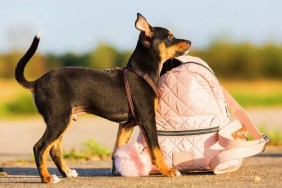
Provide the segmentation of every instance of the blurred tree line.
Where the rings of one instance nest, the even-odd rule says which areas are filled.
[[[204,49],[193,49],[190,54],[191,55],[200,57],[212,67],[217,76],[224,79],[282,79],[282,45],[273,44],[255,45],[246,42],[242,43],[237,43],[219,40],[216,40]],[[97,48],[89,52],[82,54],[71,53],[57,54],[53,54],[49,53],[45,54],[41,54],[37,52],[28,65],[25,73],[28,78],[36,78],[52,69],[65,66],[80,66],[91,67],[97,69],[104,69],[116,67],[121,67],[125,66],[132,51],[125,51],[121,52],[107,44],[100,44]],[[14,77],[14,70],[18,61],[25,52],[8,52],[10,53],[0,54],[0,78],[10,79]]]
[[[206,49],[202,50],[196,50],[192,55],[197,56],[205,60],[219,77],[225,79],[246,79],[250,80],[257,79],[282,79],[282,45],[270,43],[258,46],[247,42],[241,43],[236,43],[228,41],[222,40],[217,40],[210,44]]]

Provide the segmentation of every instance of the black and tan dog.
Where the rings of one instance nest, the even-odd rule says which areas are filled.
[[[155,122],[155,105],[156,95],[152,88],[146,81],[133,71],[130,71],[130,68],[138,71],[150,78],[150,81],[157,85],[162,65],[167,59],[185,54],[189,49],[192,42],[175,38],[171,32],[164,28],[158,27],[151,27],[144,17],[138,13],[135,27],[141,31],[137,45],[127,64],[128,70],[127,75],[135,116],[132,115],[132,110],[129,106],[123,69],[118,69],[110,71],[99,71],[88,68],[76,67],[67,67],[61,68],[51,71],[34,81],[28,81],[24,76],[24,69],[26,65],[35,52],[39,42],[39,36],[35,36],[30,48],[18,63],[15,73],[17,81],[24,87],[32,91],[37,110],[42,115],[47,126],[43,135],[33,148],[36,163],[42,182],[56,183],[60,179],[55,175],[50,175],[46,166],[46,158],[49,152],[53,160],[63,177],[77,177],[76,171],[68,168],[63,159],[62,154],[62,138],[73,117],[80,113],[88,113],[97,115],[112,121],[120,123],[116,142],[114,150],[128,141],[133,129],[137,122],[143,133],[150,151],[152,161],[159,169],[162,174],[166,176],[175,176],[180,174],[177,170],[168,168],[164,162],[159,147]]]

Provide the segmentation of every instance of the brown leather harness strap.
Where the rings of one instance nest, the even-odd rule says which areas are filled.
[[[132,97],[130,90],[128,79],[128,72],[127,74],[128,70],[127,69],[123,69],[124,75],[125,87],[128,103],[131,114],[135,120],[137,124],[137,119],[134,111],[134,107]]]
[[[130,90],[128,79],[128,70],[129,70],[135,73],[143,79],[148,84],[149,84],[152,89],[155,93],[156,97],[159,98],[159,94],[158,89],[154,82],[152,81],[148,75],[141,72],[141,71],[128,67],[124,67],[126,68],[123,68],[124,75],[125,87],[128,103],[130,110],[131,113],[136,122],[137,123],[138,123],[137,118],[135,114],[134,106],[131,93]]]
[[[127,67],[123,68],[131,71],[135,73],[139,76],[149,84],[152,89],[155,93],[156,97],[159,98],[159,95],[158,88],[155,84],[150,78],[149,75],[145,74],[138,70],[133,68]]]

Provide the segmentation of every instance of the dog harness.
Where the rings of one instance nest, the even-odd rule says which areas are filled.
[[[136,74],[140,77],[151,87],[155,94],[157,98],[159,98],[159,94],[158,89],[154,82],[150,79],[149,75],[145,74],[142,72],[136,69],[130,67],[127,67],[123,68],[124,75],[125,87],[128,103],[130,110],[131,113],[137,124],[138,121],[135,113],[134,106],[130,89],[128,79],[128,71],[130,71]]]

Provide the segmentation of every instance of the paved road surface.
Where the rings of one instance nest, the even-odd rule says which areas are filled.
[[[148,177],[137,177],[133,178],[117,177],[112,176],[110,171],[111,161],[107,160],[106,161],[68,162],[70,166],[77,170],[79,177],[74,179],[63,179],[60,183],[56,184],[56,187],[65,188],[76,187],[74,188],[83,187],[92,187],[107,188],[120,187],[125,188],[146,187],[150,188],[154,187],[169,188],[178,187],[176,188],[185,187],[236,187],[240,188],[259,187],[271,187],[275,188],[282,187],[282,149],[271,149],[269,148],[267,152],[255,157],[245,159],[243,164],[239,170],[235,172],[219,175],[215,175],[211,173],[203,173],[185,174],[180,177],[163,177],[159,175],[152,175]],[[29,165],[25,165],[7,166],[3,168],[9,175],[4,177],[0,177],[0,187],[10,188],[11,187],[26,187],[31,188],[36,187],[46,187],[46,185],[40,183],[40,179],[36,170],[33,164]],[[52,164],[51,172],[59,175],[59,174]]]

